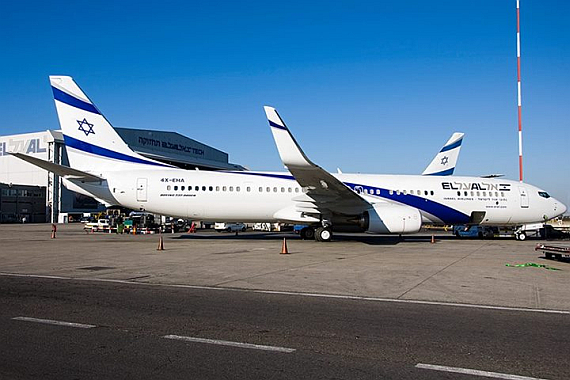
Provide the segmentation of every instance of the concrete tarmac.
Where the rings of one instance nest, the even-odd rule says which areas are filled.
[[[60,225],[56,239],[50,239],[51,226],[47,224],[0,225],[0,273],[51,275],[75,278],[109,279],[158,284],[176,284],[230,288],[268,290],[386,298],[401,300],[414,300],[570,311],[570,263],[547,260],[534,250],[537,240],[517,241],[509,239],[477,240],[454,239],[449,233],[438,234],[436,244],[430,244],[430,234],[414,235],[403,239],[365,235],[337,235],[336,240],[330,243],[303,241],[293,234],[247,232],[237,235],[224,233],[164,234],[165,251],[157,251],[158,235],[85,234],[79,224]],[[549,270],[533,267],[509,267],[505,265],[527,263],[545,264],[560,270]],[[288,236],[289,255],[279,255],[283,236]]]
[[[570,353],[570,263],[546,260],[533,248],[538,241],[490,240],[458,240],[443,232],[432,245],[428,233],[403,238],[350,234],[337,236],[332,243],[303,242],[293,234],[269,234],[250,232],[236,235],[211,232],[164,235],[164,251],[157,251],[158,235],[86,234],[79,225],[59,225],[56,239],[50,239],[51,225],[0,225],[0,379],[187,379],[301,378],[322,379],[475,379],[483,376],[507,379],[569,379],[566,359]],[[560,270],[531,267],[506,267],[527,262],[545,264]],[[289,255],[280,255],[283,236],[288,237]]]

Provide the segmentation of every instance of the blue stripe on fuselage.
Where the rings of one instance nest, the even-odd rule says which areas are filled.
[[[68,105],[93,113],[97,114],[101,114],[94,105],[91,104],[79,99],[56,88],[52,86],[53,93],[55,100],[57,100]]]
[[[133,163],[145,164],[150,165],[166,167],[172,167],[172,166],[155,162],[149,161],[117,152],[104,148],[82,141],[66,135],[64,135],[64,140],[67,147],[75,148],[84,152],[93,154],[108,158],[125,161]]]
[[[432,215],[438,218],[447,224],[459,224],[469,222],[470,218],[469,216],[448,206],[442,204],[423,197],[407,194],[397,194],[395,190],[391,195],[388,190],[381,188],[360,184],[345,182],[344,184],[354,191],[357,186],[373,194],[365,194],[368,195],[383,198],[416,208]],[[291,180],[296,180],[292,175],[280,174],[245,172],[230,172],[230,173],[250,175]],[[376,194],[379,189],[380,195]]]

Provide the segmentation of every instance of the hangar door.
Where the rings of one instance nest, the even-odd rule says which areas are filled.
[[[147,178],[138,178],[137,181],[137,186],[136,191],[137,201],[142,202],[146,202],[147,200],[148,181]]]

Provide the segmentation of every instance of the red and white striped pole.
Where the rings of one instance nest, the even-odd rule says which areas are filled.
[[[523,180],[523,170],[522,147],[522,115],[521,110],[522,106],[521,97],[521,77],[520,48],[520,15],[519,0],[517,0],[516,2],[517,10],[516,8],[517,18],[517,69],[518,101],[518,124],[519,146],[519,179],[521,183]]]

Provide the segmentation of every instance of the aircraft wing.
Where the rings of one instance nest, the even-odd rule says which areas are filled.
[[[305,195],[298,198],[299,210],[307,209],[309,214],[325,214],[329,213],[349,215],[359,213],[373,206],[331,174],[309,160],[296,141],[277,112],[273,107],[265,106],[264,108],[282,161],[297,181],[305,190]]]
[[[72,168],[54,163],[41,159],[20,153],[9,153],[18,158],[28,162],[34,165],[49,171],[66,178],[73,179],[77,179],[88,182],[101,182],[104,178]]]

